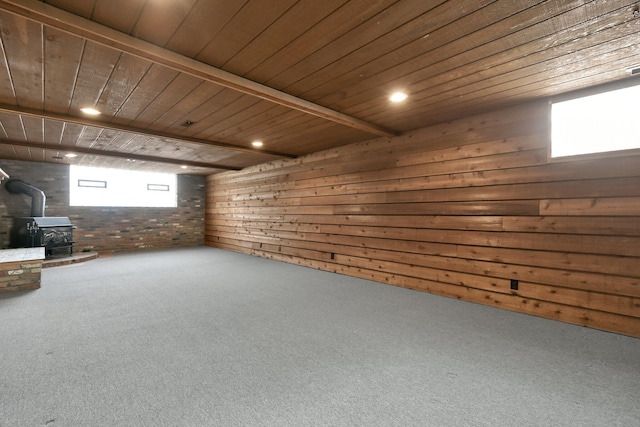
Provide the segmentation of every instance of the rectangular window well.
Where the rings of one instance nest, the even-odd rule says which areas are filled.
[[[147,184],[147,190],[152,191],[170,191],[170,189],[169,185],[157,184]]]
[[[78,182],[78,187],[82,187],[101,188],[107,188],[107,181],[87,180],[79,179]]]

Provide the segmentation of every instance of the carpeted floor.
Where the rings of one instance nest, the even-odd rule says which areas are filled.
[[[500,426],[640,426],[640,340],[357,279],[206,247],[193,248],[124,254],[85,263],[44,269],[41,290],[0,296],[0,426]]]

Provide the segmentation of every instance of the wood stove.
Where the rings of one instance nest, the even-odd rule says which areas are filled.
[[[45,257],[49,257],[56,255],[66,254],[71,255],[73,252],[73,226],[68,217],[22,217],[14,219],[14,226],[11,233],[11,245],[16,248],[25,247],[45,247]]]
[[[45,217],[44,213],[46,198],[44,192],[18,179],[9,179],[5,185],[5,189],[11,193],[29,195],[32,199],[30,217],[19,217],[14,219],[14,224],[11,234],[11,248],[38,247],[45,247],[45,257],[50,257],[61,253],[71,255],[73,251],[73,226],[68,217]]]

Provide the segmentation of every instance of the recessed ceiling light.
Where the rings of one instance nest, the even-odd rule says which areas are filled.
[[[195,122],[188,120],[187,120],[181,124],[181,126],[186,127],[193,126],[191,125],[195,124]]]
[[[101,114],[101,112],[93,108],[92,108],[86,107],[88,108],[81,108],[81,111],[86,114],[93,115],[97,115]]]
[[[252,146],[257,147],[261,147],[263,146],[263,142],[261,141],[253,141],[252,144]]]
[[[401,102],[407,99],[408,95],[406,93],[402,92],[395,92],[389,97],[390,101],[397,103],[397,102]]]
[[[73,153],[69,153],[65,154],[65,157],[69,158],[73,158],[77,157],[77,154]]]
[[[185,165],[182,165],[181,167],[182,169],[186,169],[189,167]]]

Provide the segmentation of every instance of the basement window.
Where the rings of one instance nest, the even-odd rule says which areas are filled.
[[[70,165],[70,206],[136,207],[177,207],[177,179],[175,174],[171,174],[80,166]]]
[[[103,188],[107,188],[107,182],[105,181],[88,180],[78,179],[77,183],[78,187],[84,187]]]
[[[638,102],[640,98],[640,85],[633,86],[587,96],[552,103],[551,114],[551,158],[613,152],[621,152],[626,155],[627,150],[640,149],[640,133],[637,128]]]

